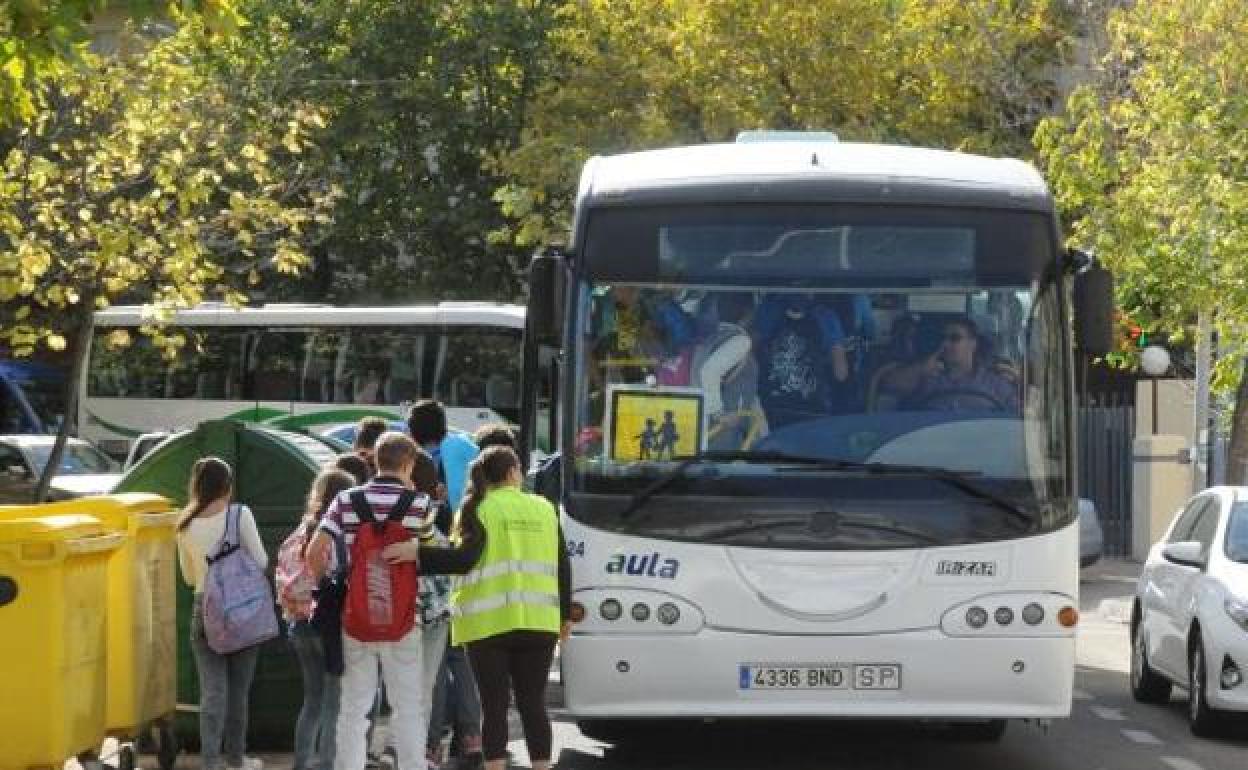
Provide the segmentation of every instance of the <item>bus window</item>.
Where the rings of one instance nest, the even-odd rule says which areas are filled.
[[[322,403],[334,401],[335,377],[340,350],[348,335],[335,331],[316,330],[307,336],[300,376],[299,400],[303,402]]]
[[[259,401],[294,401],[297,393],[296,375],[302,366],[309,332],[304,330],[270,330],[253,333],[255,337],[248,362],[250,378],[251,392],[243,395]]]
[[[129,345],[110,345],[105,334],[97,335],[92,354],[92,364],[88,379],[89,394],[93,396],[153,399],[165,398],[168,362],[147,336],[132,329]]]
[[[488,407],[509,419],[518,419],[519,389],[520,380],[516,350],[520,342],[519,334],[477,329],[448,329],[445,334],[445,343],[439,357],[438,375],[435,385],[435,397],[448,403],[471,407]]]

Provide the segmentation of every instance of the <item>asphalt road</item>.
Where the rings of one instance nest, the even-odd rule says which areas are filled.
[[[1135,704],[1128,691],[1127,613],[1137,565],[1111,563],[1086,570],[1081,590],[1082,608],[1075,701],[1071,719],[1054,722],[1047,730],[1025,723],[1011,723],[1004,738],[997,745],[960,742],[945,729],[884,723],[831,723],[739,725],[698,725],[654,731],[639,742],[617,748],[586,739],[557,708],[554,713],[559,770],[593,770],[678,768],[716,770],[789,770],[851,768],[858,770],[913,770],[954,768],[968,770],[1243,770],[1248,767],[1248,719],[1225,737],[1213,741],[1192,737],[1185,720],[1186,694],[1178,690],[1167,707]],[[516,767],[528,766],[522,739],[510,745]]]
[[[651,770],[678,768],[685,770],[927,770],[1001,770],[1248,770],[1248,718],[1226,736],[1212,741],[1191,736],[1185,720],[1186,694],[1177,690],[1168,706],[1137,705],[1129,695],[1127,617],[1138,564],[1110,563],[1085,570],[1081,591],[1082,618],[1080,623],[1075,698],[1071,719],[1056,721],[1045,730],[1027,723],[1011,723],[1004,738],[996,745],[961,742],[942,728],[867,722],[737,725],[697,725],[649,731],[640,742],[617,748],[586,738],[557,706],[553,710],[558,770]],[[512,766],[526,769],[529,765],[519,725],[513,717]],[[284,770],[290,767],[290,755],[266,755],[266,770]],[[178,768],[198,768],[197,757],[181,756]],[[551,701],[560,702],[558,683],[552,687]],[[155,767],[152,758],[143,758],[144,767]]]

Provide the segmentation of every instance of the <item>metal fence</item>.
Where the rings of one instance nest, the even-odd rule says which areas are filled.
[[[1132,448],[1135,420],[1134,407],[1120,405],[1100,406],[1093,405],[1078,408],[1079,495],[1094,501],[1104,534],[1104,555],[1108,557],[1127,557],[1131,553],[1132,477]]]

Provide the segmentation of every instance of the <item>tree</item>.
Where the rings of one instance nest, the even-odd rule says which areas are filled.
[[[241,7],[254,26],[279,25],[286,30],[279,44],[267,54],[279,92],[323,104],[329,125],[320,142],[326,164],[316,172],[345,191],[336,204],[332,233],[312,251],[313,264],[301,282],[275,287],[301,298],[354,303],[410,302],[418,299],[481,298],[512,299],[520,292],[522,270],[509,247],[488,242],[485,235],[505,222],[491,196],[504,179],[490,159],[518,141],[530,94],[548,66],[549,54],[543,43],[561,2],[554,0],[472,0],[456,3],[415,3],[399,0],[342,3],[338,0],[250,0]],[[239,38],[250,39],[250,30],[241,30]]]
[[[146,17],[161,8],[161,0],[86,0],[6,0],[0,7],[0,127],[33,118],[43,98],[42,86],[81,61],[81,51],[90,35],[89,25],[94,15],[111,7],[117,7],[136,18]],[[197,9],[210,27],[219,31],[237,26],[241,21],[234,9],[233,0],[167,0],[164,4],[174,11]]]
[[[1190,338],[1192,323],[1200,311],[1212,308],[1222,356],[1215,369],[1214,387],[1224,392],[1236,391],[1229,473],[1232,484],[1248,481],[1248,401],[1244,330],[1248,313],[1248,191],[1248,92],[1242,85],[1248,54],[1242,42],[1248,30],[1248,8],[1232,0],[1177,0],[1165,3],[1140,3],[1110,13],[1106,29],[1107,50],[1095,81],[1079,88],[1069,98],[1066,115],[1046,121],[1035,139],[1061,206],[1071,224],[1071,242],[1092,250],[1116,272],[1119,304],[1124,313],[1151,333],[1164,329],[1175,343]]]
[[[73,361],[66,392],[67,415],[37,493],[42,499],[67,437],[92,336],[92,312],[121,300],[151,305],[153,322],[143,330],[169,353],[194,341],[161,326],[171,310],[214,295],[241,302],[243,290],[267,276],[293,275],[307,263],[304,247],[318,221],[326,221],[336,192],[305,173],[304,151],[323,120],[316,108],[296,101],[268,102],[241,47],[211,34],[197,18],[183,18],[179,32],[140,53],[106,61],[84,55],[84,65],[61,72],[34,117],[20,126],[14,146],[0,164],[0,306],[5,314],[0,337],[17,356],[29,354],[39,347],[67,351]],[[107,341],[115,346],[127,344],[124,332]]]
[[[675,0],[587,0],[564,7],[549,42],[560,68],[538,88],[520,144],[498,157],[508,181],[495,196],[511,220],[495,237],[525,246],[560,239],[567,230],[579,168],[590,155],[676,144],[731,140],[739,130],[755,128],[834,130],[842,139],[912,143],[1009,155],[1028,154],[1033,127],[1053,108],[1057,67],[1066,57],[1075,19],[1056,3],[1034,0],[1003,4],[994,0],[787,0],[765,3],[732,0],[698,3]]]

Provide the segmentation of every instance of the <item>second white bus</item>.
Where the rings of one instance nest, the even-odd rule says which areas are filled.
[[[96,336],[79,400],[78,433],[112,454],[124,456],[132,440],[145,433],[178,430],[208,419],[243,419],[289,429],[322,431],[372,415],[401,420],[404,404],[423,398],[436,398],[446,404],[450,426],[469,431],[487,422],[516,421],[525,309],[521,306],[486,302],[447,302],[410,307],[335,307],[323,305],[276,305],[236,308],[223,304],[207,304],[176,313],[167,332],[181,332],[188,338],[177,358],[167,359],[138,328],[145,323],[140,307],[117,307],[96,313]]]

